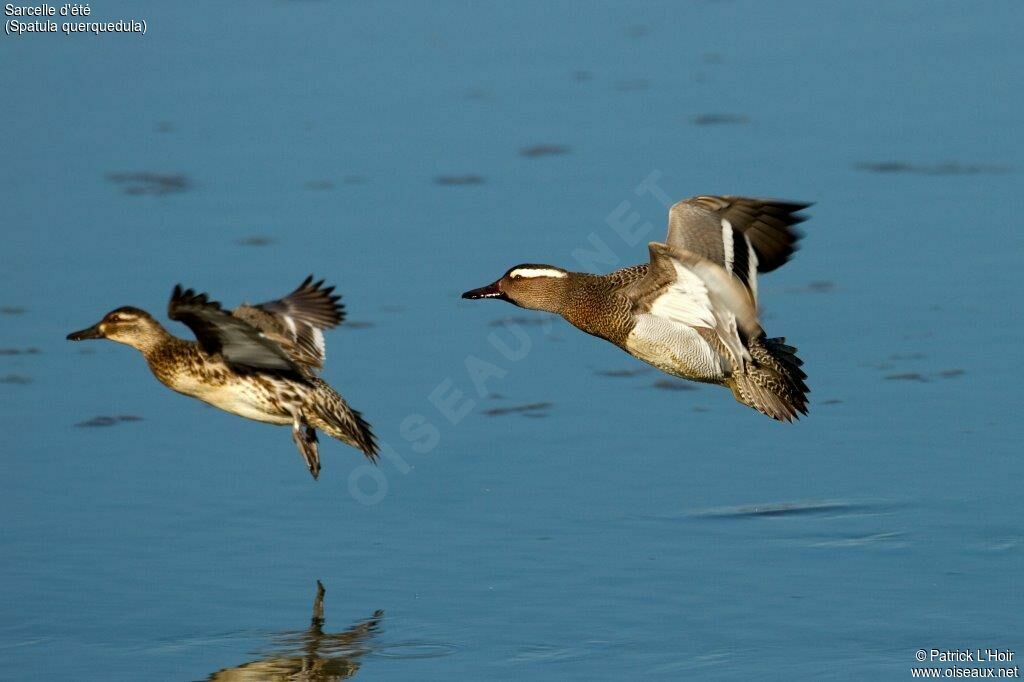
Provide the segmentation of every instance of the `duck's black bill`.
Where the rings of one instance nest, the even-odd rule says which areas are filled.
[[[79,331],[73,332],[67,335],[67,340],[75,341],[105,338],[99,327],[98,323],[91,327]]]
[[[462,294],[462,298],[467,299],[474,299],[495,298],[507,300],[506,296],[500,289],[497,281],[487,286],[480,288],[468,291]]]

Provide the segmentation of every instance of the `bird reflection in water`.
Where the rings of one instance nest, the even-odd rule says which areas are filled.
[[[383,611],[378,610],[369,618],[340,633],[327,633],[323,631],[325,589],[318,579],[311,623],[307,629],[298,631],[285,631],[273,636],[272,644],[260,659],[214,673],[207,679],[218,682],[242,682],[298,680],[313,682],[328,682],[348,679],[354,676],[361,666],[359,659],[370,651],[369,642],[376,635]]]

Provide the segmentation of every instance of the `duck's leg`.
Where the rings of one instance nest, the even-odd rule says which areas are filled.
[[[295,413],[293,417],[293,427],[292,436],[312,476],[316,480],[321,469],[318,450],[318,442],[316,430],[307,423],[300,414]]]

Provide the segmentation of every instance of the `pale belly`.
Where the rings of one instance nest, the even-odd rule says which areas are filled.
[[[196,380],[191,377],[179,377],[170,388],[178,392],[200,400],[227,412],[249,419],[272,424],[292,424],[293,418],[280,402],[279,395],[260,383],[242,378],[228,381],[222,384],[214,385]]]
[[[653,315],[647,314],[639,316],[636,325],[627,338],[625,346],[631,355],[671,375],[695,381],[718,383],[726,378],[722,360],[717,352],[692,328],[676,324]]]

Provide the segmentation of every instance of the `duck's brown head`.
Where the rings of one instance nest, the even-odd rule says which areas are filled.
[[[127,305],[107,313],[101,321],[90,327],[67,335],[68,340],[77,341],[95,339],[107,339],[132,346],[141,350],[150,347],[167,334],[160,325],[148,312]]]
[[[499,279],[490,285],[463,293],[461,298],[472,299],[495,298],[504,300],[524,308],[542,310],[558,313],[566,299],[571,273],[558,267],[540,264],[521,264],[510,269]]]

